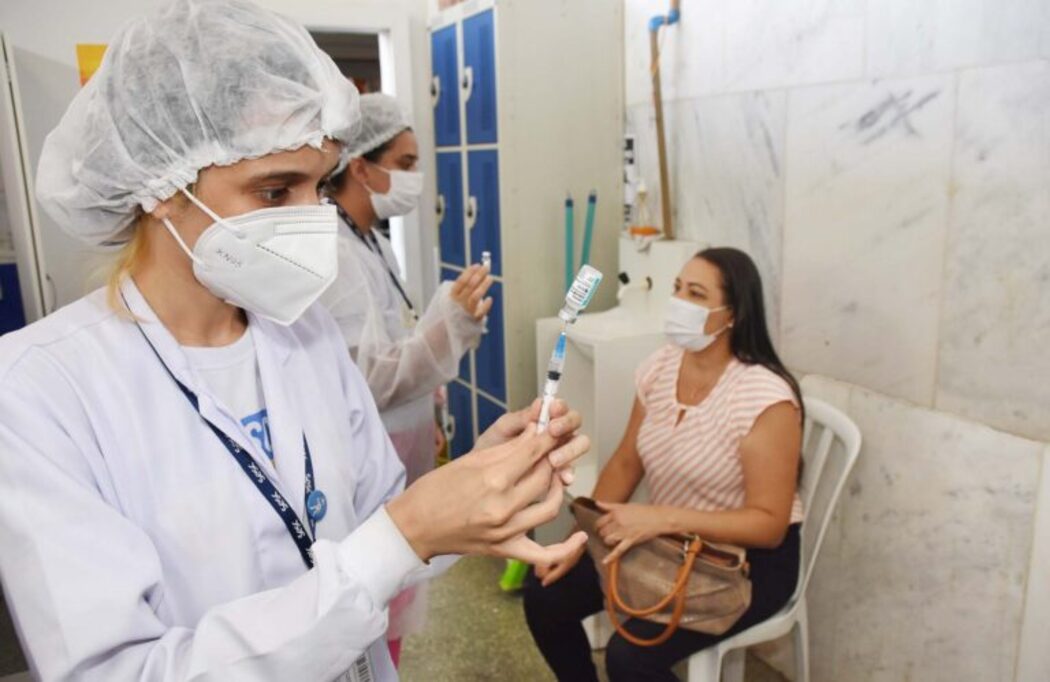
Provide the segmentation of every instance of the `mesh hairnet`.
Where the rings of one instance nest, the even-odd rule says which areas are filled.
[[[345,142],[354,137],[359,120],[358,93],[300,24],[241,0],[174,0],[153,17],[135,20],[123,27],[110,43],[99,70],[74,98],[68,110],[44,143],[37,176],[37,194],[45,210],[71,235],[93,244],[126,240],[139,206],[147,212],[195,180],[200,169],[309,145],[319,149],[326,137]]]
[[[380,93],[370,93],[360,97],[361,124],[356,135],[347,145],[345,153],[348,158],[356,158],[374,150],[392,139],[412,125],[396,98]]]

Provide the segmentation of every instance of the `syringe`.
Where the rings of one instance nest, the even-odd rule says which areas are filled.
[[[548,364],[547,373],[542,395],[541,411],[538,423],[538,432],[543,433],[549,424],[551,406],[556,396],[565,361],[565,353],[567,341],[567,333],[563,330],[560,334]]]
[[[551,406],[557,393],[560,379],[564,368],[567,339],[566,332],[569,325],[575,322],[578,316],[589,304],[603,277],[601,272],[586,264],[578,273],[565,298],[565,303],[558,316],[562,321],[562,329],[550,359],[542,396],[541,411],[538,423],[538,433],[544,432],[549,423]]]

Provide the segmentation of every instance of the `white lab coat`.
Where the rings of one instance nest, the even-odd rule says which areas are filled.
[[[279,490],[305,521],[302,433],[309,439],[317,486],[327,495],[328,513],[317,525],[314,569],[308,571],[282,521],[178,389],[134,323],[109,309],[101,290],[20,331],[0,337],[0,578],[34,673],[45,680],[331,680],[340,676],[367,649],[379,681],[397,680],[383,637],[387,624],[386,602],[409,584],[430,575],[386,513],[382,504],[403,489],[404,471],[383,428],[365,382],[347,356],[341,334],[328,313],[316,305],[289,328],[249,315],[270,422]],[[122,290],[142,327],[171,371],[200,397],[202,414],[229,434],[262,466],[273,467],[236,420],[194,376],[175,339],[158,321],[135,286],[127,281]]]
[[[342,332],[346,346],[364,375],[380,410],[382,420],[407,471],[407,483],[412,482],[433,468],[435,457],[434,390],[455,378],[461,358],[480,342],[483,325],[465,312],[450,296],[451,282],[442,283],[418,323],[410,324],[406,303],[390,277],[398,268],[390,243],[382,234],[373,230],[380,253],[376,253],[341,219],[338,250],[339,276],[320,299],[332,313]],[[390,640],[421,630],[425,621],[425,587],[421,585],[398,597],[391,607]]]

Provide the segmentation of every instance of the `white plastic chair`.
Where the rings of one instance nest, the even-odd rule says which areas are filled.
[[[836,503],[859,454],[862,436],[855,424],[842,412],[822,401],[807,398],[803,450],[804,469],[800,492],[806,515],[802,528],[801,561],[798,584],[792,598],[782,610],[767,620],[688,658],[688,682],[720,682],[724,671],[724,682],[744,682],[745,651],[747,647],[773,640],[793,632],[795,659],[795,682],[809,682],[809,662],[806,590]]]

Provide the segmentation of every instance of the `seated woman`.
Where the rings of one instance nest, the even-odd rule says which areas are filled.
[[[677,661],[770,617],[786,604],[797,584],[802,508],[796,489],[800,466],[802,411],[799,386],[777,356],[767,331],[760,275],[750,257],[736,249],[720,248],[704,250],[682,267],[666,312],[665,330],[671,342],[650,356],[636,372],[637,394],[624,437],[599,477],[593,496],[606,512],[597,525],[614,558],[661,533],[694,533],[707,540],[747,547],[753,586],[752,605],[727,633],[718,637],[679,628],[665,644],[639,648],[616,634],[607,646],[606,661],[610,681],[676,680],[670,669]],[[533,637],[559,680],[578,682],[598,679],[580,619],[603,610],[603,596],[595,563],[582,547],[564,563],[538,567],[525,592],[525,614]],[[638,638],[654,638],[665,625],[631,618],[625,628]],[[644,477],[652,500],[647,505],[628,502]]]

